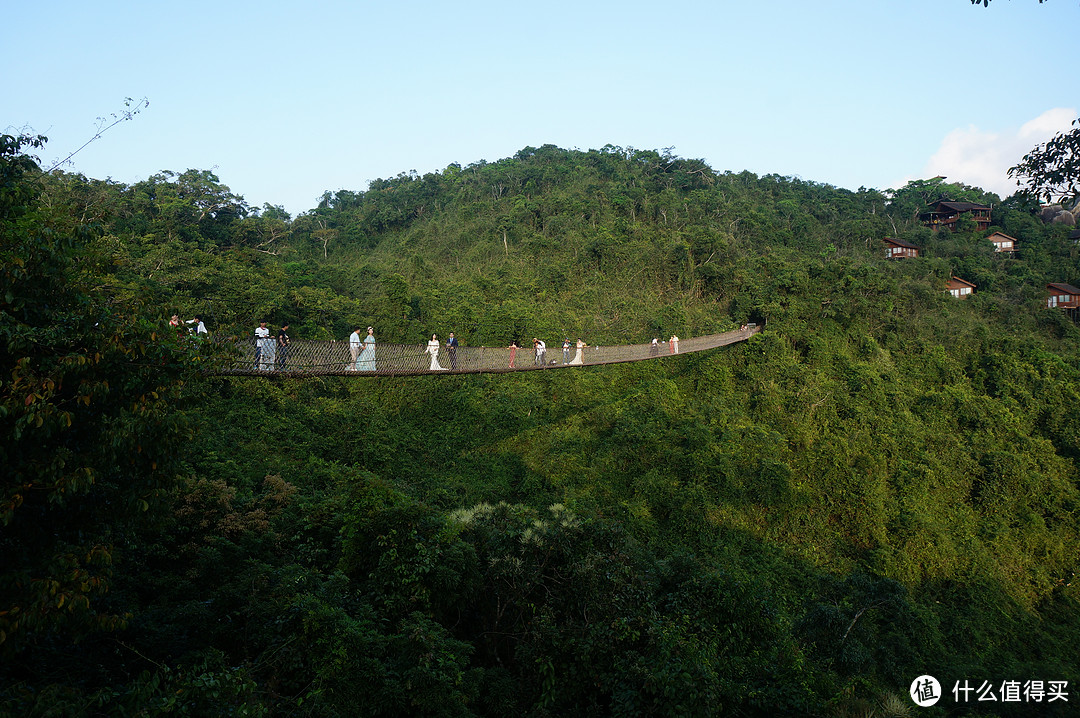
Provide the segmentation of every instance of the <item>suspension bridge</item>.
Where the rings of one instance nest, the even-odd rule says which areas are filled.
[[[374,376],[410,376],[440,374],[487,374],[545,370],[651,360],[713,349],[744,341],[761,329],[756,325],[750,324],[738,330],[688,339],[631,345],[570,347],[565,352],[561,342],[539,356],[532,346],[508,347],[460,346],[453,350],[441,344],[434,356],[429,346],[382,343],[358,347],[346,341],[292,341],[284,348],[278,347],[274,336],[237,345],[238,355],[218,365],[212,372],[221,375],[242,375],[296,378],[319,376],[369,377]]]

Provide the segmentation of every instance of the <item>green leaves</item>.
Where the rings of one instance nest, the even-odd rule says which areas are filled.
[[[1019,163],[1008,170],[1009,178],[1017,178],[1017,184],[1026,192],[1049,203],[1056,197],[1062,201],[1080,196],[1080,118],[1071,122],[1075,129],[1067,132],[1060,132],[1047,142],[1038,145],[1026,155]]]
[[[1046,661],[1023,674],[1074,677],[1065,646],[1075,644],[1076,461],[1080,459],[1077,330],[1067,316],[1039,309],[1043,284],[1080,270],[1080,256],[1057,227],[1044,227],[1015,202],[993,219],[1021,241],[1020,258],[994,257],[980,234],[936,235],[915,225],[923,203],[948,190],[979,202],[981,189],[919,180],[887,197],[772,175],[716,173],[700,162],[626,147],[581,152],[544,145],[498,162],[376,181],[364,192],[340,190],[294,221],[272,206],[253,216],[211,172],[166,173],[129,187],[39,172],[22,154],[9,155],[0,256],[0,460],[4,461],[0,641],[22,661],[8,661],[1,696],[46,695],[58,706],[99,705],[106,711],[274,715],[823,714],[846,697],[878,692],[933,660],[997,671],[1005,654],[1039,650]],[[767,319],[766,331],[726,351],[578,371],[401,380],[201,379],[195,370],[213,357],[162,326],[168,311],[212,313],[211,332],[247,334],[254,319],[289,320],[300,338],[343,338],[360,322],[391,343],[454,330],[464,343],[498,347],[540,335],[555,349],[566,334],[600,345],[700,334]],[[881,259],[880,237],[907,236],[930,255],[902,264]],[[942,281],[960,270],[984,293],[960,304],[944,296]],[[83,638],[77,657],[64,641]]]
[[[71,637],[118,625],[120,614],[99,609],[96,602],[108,589],[110,545],[160,501],[176,470],[179,446],[188,436],[185,422],[172,409],[195,370],[196,346],[180,342],[175,334],[164,332],[139,301],[125,302],[111,282],[102,279],[108,260],[93,245],[93,232],[82,232],[65,216],[56,221],[34,201],[41,177],[19,150],[26,142],[5,137],[0,146],[0,176],[10,188],[0,212],[7,220],[0,225],[0,377],[0,462],[5,468],[0,481],[0,550],[10,557],[0,577],[0,628],[6,636],[0,649],[9,655],[25,644],[54,633]]]

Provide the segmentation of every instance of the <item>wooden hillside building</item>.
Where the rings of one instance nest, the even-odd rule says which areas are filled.
[[[973,293],[976,285],[968,281],[952,276],[947,284],[947,291],[953,298],[965,299]]]
[[[886,259],[917,258],[919,255],[919,248],[915,245],[899,239],[885,237],[883,240],[886,246],[885,255]]]
[[[1014,238],[1001,232],[994,232],[988,237],[989,241],[993,244],[995,253],[1007,254],[1012,255],[1017,251],[1017,240]]]
[[[956,232],[956,223],[962,215],[967,214],[974,220],[979,231],[984,231],[990,227],[991,206],[967,202],[956,202],[940,200],[930,205],[931,209],[927,212],[920,214],[919,219],[923,224],[936,230],[945,227]]]
[[[1048,293],[1047,304],[1048,308],[1076,309],[1080,304],[1080,289],[1070,284],[1064,283],[1049,283],[1047,286]]]

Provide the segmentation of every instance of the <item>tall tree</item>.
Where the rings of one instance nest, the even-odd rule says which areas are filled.
[[[74,225],[63,207],[44,208],[38,200],[42,177],[35,158],[24,151],[43,146],[45,137],[0,136],[0,467],[0,555],[5,556],[0,576],[0,650],[9,655],[55,634],[70,637],[123,624],[123,614],[100,607],[99,600],[108,589],[114,550],[135,523],[150,516],[176,474],[179,450],[189,433],[182,415],[172,410],[194,370],[198,347],[165,327],[150,305],[112,291],[105,271],[110,258],[95,249],[97,233],[92,225]]]

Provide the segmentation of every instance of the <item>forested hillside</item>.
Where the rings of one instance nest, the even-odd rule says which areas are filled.
[[[0,706],[11,715],[483,716],[630,715],[908,715],[912,679],[934,674],[947,696],[924,714],[1069,715],[1077,701],[1080,414],[1080,331],[1065,311],[1046,309],[1045,283],[1080,280],[1080,247],[1022,203],[935,178],[892,191],[848,190],[788,177],[716,172],[703,162],[652,150],[525,148],[512,158],[373,182],[367,190],[327,192],[317,207],[292,219],[279,207],[252,208],[208,171],[164,172],[132,186],[37,169],[30,139],[5,138],[0,194],[0,463],[4,464],[0,591]],[[755,321],[765,329],[746,344],[632,364],[507,375],[297,379],[216,377],[203,371],[232,336],[248,342],[259,319],[300,339],[344,339],[355,327],[372,325],[380,341],[417,344],[454,330],[463,345],[503,346],[541,336],[553,347],[565,337],[606,345],[709,334]],[[956,703],[951,688],[960,682],[1068,681],[1069,702]],[[939,198],[992,204],[992,229],[931,232],[917,217]],[[167,329],[169,315],[202,315],[215,342],[198,342]],[[884,236],[919,245],[920,259],[885,260]],[[986,235],[998,229],[1018,239],[1018,255],[996,256]],[[961,302],[944,292],[951,275],[974,282],[976,293]]]

